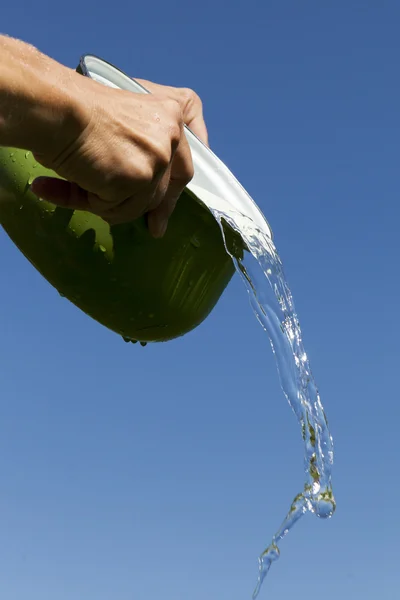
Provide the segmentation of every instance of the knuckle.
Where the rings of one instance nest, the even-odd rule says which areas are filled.
[[[115,175],[115,177],[104,186],[101,192],[101,196],[112,205],[122,202],[129,194],[132,188],[135,183],[131,173],[124,170]]]
[[[154,177],[154,168],[149,160],[142,160],[140,164],[137,161],[135,177],[131,177],[131,188],[136,187],[139,182],[146,183],[144,184],[149,184],[153,181]]]
[[[170,97],[166,97],[164,100],[164,105],[169,114],[173,115],[174,121],[175,119],[178,121],[182,120],[182,112],[180,104],[178,100],[174,98]]]
[[[141,182],[145,180],[146,172],[141,168],[137,166],[135,170],[126,168],[121,168],[112,174],[112,176],[103,182],[98,191],[98,193],[101,199],[105,203],[104,207],[106,210],[110,209],[126,200],[138,186]]]
[[[194,175],[194,167],[192,162],[189,162],[191,163],[187,165],[185,173],[185,183],[186,185],[193,179]]]
[[[154,168],[151,179],[152,179],[155,173],[154,172],[158,172],[161,170],[165,170],[169,165],[171,161],[172,153],[171,147],[171,143],[164,141],[160,139],[156,139],[152,141],[150,150],[152,154],[154,164]]]
[[[169,120],[169,127],[172,138],[179,140],[182,132],[183,126],[183,114],[181,106],[178,100],[171,98],[165,98],[165,107],[168,114]]]
[[[170,140],[173,148],[176,149],[180,142],[182,134],[183,128],[183,121],[179,122],[172,122],[169,127]]]
[[[180,184],[184,186],[186,186],[193,179],[194,173],[194,167],[192,161],[185,161],[185,162],[181,167],[178,174],[173,178]]]
[[[180,88],[180,92],[183,99],[186,105],[193,105],[200,108],[202,107],[202,101],[200,97],[193,89],[189,88]]]

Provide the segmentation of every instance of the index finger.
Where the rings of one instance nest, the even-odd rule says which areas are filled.
[[[167,227],[168,221],[175,208],[177,201],[192,178],[194,173],[193,163],[189,145],[185,136],[182,137],[177,150],[173,158],[171,166],[169,184],[163,199],[161,203],[153,210],[148,213],[148,223],[150,231],[157,237],[162,237]]]

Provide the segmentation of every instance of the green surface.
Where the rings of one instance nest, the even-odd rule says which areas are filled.
[[[86,313],[110,329],[127,338],[144,342],[168,340],[182,335],[199,325],[212,310],[233,274],[235,268],[225,250],[218,225],[207,209],[187,192],[182,195],[163,239],[157,241],[149,235],[144,218],[133,223],[110,227],[100,218],[89,213],[60,208],[39,199],[29,190],[30,183],[39,175],[55,175],[36,163],[30,152],[0,148],[0,222],[14,243],[49,282],[64,296]]]

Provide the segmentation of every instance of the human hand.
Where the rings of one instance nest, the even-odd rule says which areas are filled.
[[[68,93],[74,98],[73,105],[79,127],[71,131],[71,135],[61,135],[62,144],[52,143],[34,154],[39,162],[54,171],[64,179],[48,178],[37,178],[32,185],[32,191],[37,195],[60,206],[93,212],[112,224],[132,221],[148,212],[148,225],[152,236],[161,237],[165,232],[168,221],[182,192],[193,176],[193,164],[183,125],[187,124],[204,143],[208,143],[207,132],[202,113],[202,104],[198,96],[190,90],[163,86],[145,81],[140,82],[152,93],[147,95],[138,94],[110,88],[77,74],[72,77],[73,91]]]

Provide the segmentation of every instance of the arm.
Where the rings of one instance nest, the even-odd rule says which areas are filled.
[[[33,182],[32,191],[43,198],[62,206],[94,212],[110,223],[131,221],[145,213],[149,213],[148,222],[151,233],[155,236],[162,236],[178,198],[194,174],[190,150],[183,129],[183,123],[187,122],[206,143],[207,134],[202,116],[201,102],[192,91],[153,85],[152,94],[144,96],[103,86],[59,64],[23,42],[0,36],[0,144],[31,150],[39,162],[52,169],[64,179],[42,178]]]
[[[79,132],[79,100],[76,87],[71,85],[76,75],[73,71],[59,64],[42,54],[32,46],[5,36],[0,36],[0,145],[7,145],[39,152],[45,152],[47,147],[64,143],[65,134],[70,127],[76,136]]]

